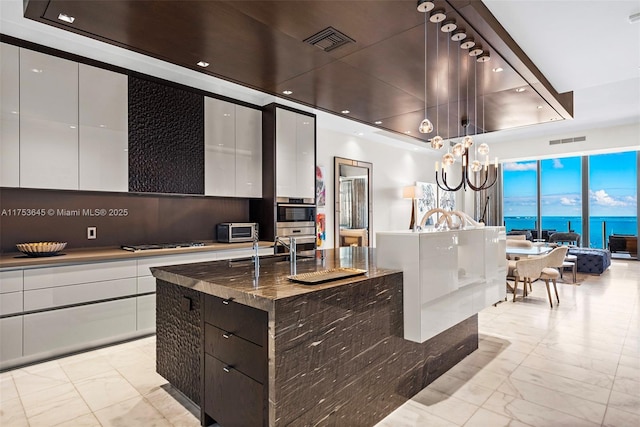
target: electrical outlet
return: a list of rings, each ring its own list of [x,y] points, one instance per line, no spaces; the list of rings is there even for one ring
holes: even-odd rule
[[[87,239],[96,239],[97,237],[97,227],[93,226],[94,227],[87,227]]]

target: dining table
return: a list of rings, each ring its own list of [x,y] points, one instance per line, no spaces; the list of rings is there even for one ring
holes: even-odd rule
[[[554,247],[546,246],[519,247],[511,246],[507,244],[506,249],[506,254],[516,256],[535,256],[544,255],[550,252]]]

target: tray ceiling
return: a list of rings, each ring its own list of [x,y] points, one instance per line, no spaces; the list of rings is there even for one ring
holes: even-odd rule
[[[292,1],[191,1],[97,0],[87,1],[59,0],[30,0],[25,7],[25,17],[237,83],[380,128],[426,140],[436,134],[420,135],[416,129],[425,114],[424,14],[416,11],[416,0]],[[454,0],[434,2],[492,56],[490,61],[480,64],[439,28],[441,24],[427,23],[427,115],[445,139],[465,134],[460,120],[469,120],[467,132],[471,134],[508,129],[572,118],[574,97],[571,92],[558,94],[480,1]],[[327,52],[304,41],[330,26],[353,40]],[[60,13],[75,17],[73,24],[59,20]],[[207,69],[196,66],[199,61],[209,62]],[[284,90],[292,91],[291,95],[282,95]],[[492,72],[499,67],[503,72]]]

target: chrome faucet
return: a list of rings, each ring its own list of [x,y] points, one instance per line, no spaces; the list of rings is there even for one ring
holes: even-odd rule
[[[260,267],[259,256],[258,235],[258,232],[257,227],[256,227],[253,234],[253,238],[254,264],[254,277],[257,279],[259,276],[259,271]]]
[[[274,244],[274,254],[278,253],[277,252],[277,247],[278,243],[279,243],[289,250],[290,268],[290,275],[296,275],[296,246],[297,246],[296,242],[296,238],[292,236],[288,238],[290,243],[288,243],[280,237],[276,236]]]

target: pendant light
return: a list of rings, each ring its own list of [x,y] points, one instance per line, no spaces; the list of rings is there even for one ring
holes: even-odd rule
[[[458,60],[457,67],[457,74],[456,78],[457,82],[457,117],[460,118],[460,55],[457,55]],[[459,142],[453,146],[452,152],[455,157],[459,157],[463,156],[465,152],[465,148],[463,143]],[[449,52],[449,45],[448,47],[448,54]],[[453,36],[451,39],[453,40]]]
[[[428,34],[427,16],[426,13],[424,14],[425,38],[424,61],[425,66],[424,73],[424,92],[425,112],[425,116],[419,126],[419,132],[425,134],[433,132],[433,126],[432,122],[428,119],[427,114],[428,103],[427,102],[427,88],[428,84],[427,75],[427,56]],[[418,10],[424,12],[433,9],[433,3],[425,1],[422,2],[418,1]],[[423,11],[421,7],[428,3],[431,3],[431,8],[427,10],[428,6],[423,7]]]
[[[436,66],[436,133],[438,134],[431,139],[431,147],[434,149],[439,149],[443,147],[443,139],[439,133],[439,76],[438,67]],[[438,9],[431,12],[430,21],[435,23],[443,21],[446,17],[443,10]],[[436,65],[439,58],[439,32],[436,32]],[[445,162],[444,157],[443,159],[443,165]]]
[[[475,118],[475,122],[474,127],[477,135],[478,118],[477,103],[477,62],[474,62],[474,102]],[[475,147],[474,159],[471,165],[471,171],[475,173],[482,171],[482,162],[477,158],[479,149],[481,145]]]
[[[451,140],[450,129],[450,102],[449,87],[448,83],[449,79],[449,73],[450,65],[449,67],[450,55],[450,40],[451,39],[447,38],[447,132],[448,140]],[[443,156],[442,161],[444,165],[449,166],[453,165],[455,162],[455,152],[453,153],[450,152],[450,143],[447,151],[447,153]]]
[[[433,1],[427,0],[418,0],[417,3],[417,11],[425,13],[430,11],[433,9],[435,5]]]

